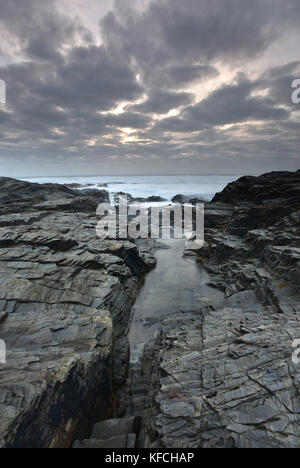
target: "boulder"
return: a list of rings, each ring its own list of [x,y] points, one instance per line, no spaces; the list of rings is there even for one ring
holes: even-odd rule
[[[198,203],[205,203],[201,197],[197,195],[192,196],[190,195],[186,195],[178,194],[172,198],[172,202],[174,203],[183,204],[192,204],[194,205]]]
[[[94,193],[94,191],[86,191],[74,190],[63,185],[55,184],[40,184],[17,180],[9,178],[0,178],[0,213],[6,214],[39,211],[43,211],[40,205],[44,204],[45,209],[69,210],[72,205],[71,211],[86,212],[91,210],[95,212],[97,204],[104,202],[109,202],[109,195],[107,191],[103,190],[98,191],[99,195]],[[55,207],[57,202],[57,209]]]
[[[300,171],[295,172],[273,172],[257,177],[249,176],[243,177],[234,182],[229,184],[223,191],[217,194],[212,201],[215,202],[222,202],[234,204],[239,204],[245,202],[259,204],[264,203],[277,202],[280,200],[293,200],[299,204],[300,196]]]

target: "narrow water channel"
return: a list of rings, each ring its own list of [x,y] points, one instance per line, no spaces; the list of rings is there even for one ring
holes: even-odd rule
[[[129,397],[127,411],[127,416],[143,416],[147,399],[148,388],[143,375],[141,363],[145,344],[159,333],[162,320],[167,316],[181,312],[192,312],[200,309],[200,303],[218,301],[222,301],[224,297],[223,293],[209,286],[210,278],[204,267],[197,262],[195,256],[185,255],[185,241],[172,239],[164,242],[169,248],[157,250],[157,267],[147,275],[132,312],[129,334],[129,341],[131,353],[128,384]]]
[[[163,242],[170,248],[158,250],[157,255],[157,267],[146,276],[145,283],[141,289],[132,313],[132,320],[130,328],[129,337],[132,364],[139,362],[142,356],[145,343],[152,339],[159,330],[162,318],[170,314],[182,311],[191,311],[196,309],[199,304],[199,297],[205,297],[217,294],[215,290],[207,285],[209,281],[209,277],[203,267],[196,263],[194,256],[184,256],[185,240],[178,240],[172,239]]]

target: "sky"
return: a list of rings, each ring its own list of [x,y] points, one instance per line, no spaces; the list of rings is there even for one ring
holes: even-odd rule
[[[6,82],[6,105],[0,105],[0,160],[2,176],[21,177],[61,175],[156,174],[258,174],[274,170],[295,170],[300,168],[300,105],[292,102],[292,82],[300,76],[300,0],[54,0],[0,0],[0,78]]]

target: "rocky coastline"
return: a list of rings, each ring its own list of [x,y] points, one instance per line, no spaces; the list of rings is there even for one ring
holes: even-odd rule
[[[108,192],[49,184],[40,185],[0,177],[0,338],[7,344],[7,365],[0,365],[0,447],[67,448],[134,447],[157,448],[199,448],[216,447],[253,448],[270,447],[299,448],[300,432],[300,367],[292,361],[294,340],[300,339],[300,171],[273,173],[258,177],[245,177],[229,185],[206,206],[205,247],[197,252],[184,252],[205,274],[205,284],[193,292],[195,306],[189,310],[173,310],[162,318],[157,336],[146,344],[137,382],[130,370],[130,352],[128,338],[132,309],[145,276],[156,267],[155,250],[150,242],[102,241],[96,236],[96,208],[99,203],[110,201]],[[126,399],[120,400],[120,391],[142,393],[143,403],[138,413],[126,411]],[[186,200],[180,194],[174,201],[182,204]]]
[[[144,357],[145,377],[150,388],[147,406],[143,420],[142,439],[145,447],[196,448],[299,448],[300,424],[300,366],[292,360],[293,344],[300,336],[300,170],[296,173],[272,173],[259,177],[245,177],[227,186],[206,208],[206,246],[196,254],[196,259],[209,276],[209,284],[223,297],[207,297],[200,292],[198,309],[184,314],[178,311],[163,320],[159,338],[146,346]]]
[[[0,338],[5,341],[7,348],[7,365],[0,365],[0,447],[59,447],[70,448],[75,438],[88,435],[92,424],[112,415],[114,410],[114,385],[120,385],[126,379],[128,347],[126,336],[131,309],[135,301],[142,276],[156,264],[151,252],[130,242],[100,241],[96,235],[96,209],[99,202],[109,202],[108,192],[102,191],[86,195],[63,186],[47,184],[41,185],[0,178]]]

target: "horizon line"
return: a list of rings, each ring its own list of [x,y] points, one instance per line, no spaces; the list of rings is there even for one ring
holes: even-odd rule
[[[177,176],[238,176],[245,175],[244,173],[215,173],[212,172],[208,173],[193,173],[195,174],[187,173],[179,173],[149,174],[145,173],[135,174],[94,174],[78,175],[73,174],[55,175],[41,175],[19,176],[5,176],[7,177],[11,177],[34,178],[61,178],[70,177],[68,178],[75,177],[127,177],[150,176],[154,177]],[[247,173],[246,175],[258,175],[261,173]]]

